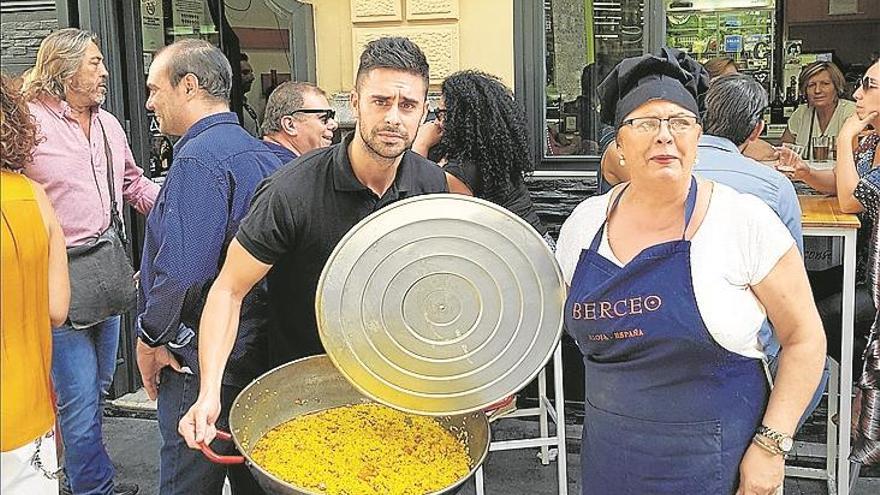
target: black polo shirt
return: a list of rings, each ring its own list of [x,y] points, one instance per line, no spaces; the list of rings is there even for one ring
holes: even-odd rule
[[[313,151],[298,158],[294,164],[285,166],[263,182],[255,194],[251,209],[241,224],[236,239],[250,254],[263,263],[274,265],[268,276],[268,290],[276,318],[276,326],[269,330],[269,353],[272,367],[302,357],[325,352],[318,336],[315,312],[315,297],[318,279],[326,261],[341,238],[358,222],[372,213],[396,201],[423,194],[447,192],[445,176],[441,168],[412,151],[405,152],[399,165],[394,182],[383,196],[379,197],[355,178],[347,151],[352,139],[351,135],[337,145]]]

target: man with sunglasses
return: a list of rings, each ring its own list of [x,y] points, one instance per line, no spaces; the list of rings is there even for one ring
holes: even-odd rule
[[[264,143],[283,163],[287,163],[301,155],[314,149],[326,147],[330,145],[338,125],[335,119],[335,111],[331,109],[325,92],[312,83],[288,81],[278,86],[268,98],[261,130]]]

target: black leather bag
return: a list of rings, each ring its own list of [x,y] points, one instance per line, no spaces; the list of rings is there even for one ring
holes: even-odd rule
[[[107,319],[112,316],[125,313],[135,306],[137,298],[133,267],[126,251],[127,242],[123,223],[118,213],[113,176],[113,162],[106,134],[102,125],[98,119],[104,140],[105,155],[107,160],[107,179],[109,188],[111,223],[109,227],[97,237],[81,245],[67,248],[71,298],[68,316],[71,327],[78,329],[84,329]]]

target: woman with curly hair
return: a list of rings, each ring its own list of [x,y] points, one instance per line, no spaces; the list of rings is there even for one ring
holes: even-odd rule
[[[69,301],[69,284],[64,236],[50,202],[40,186],[20,173],[33,160],[33,151],[38,141],[37,127],[24,101],[4,74],[0,79],[0,204],[3,208],[0,226],[0,270],[2,309],[0,320],[0,340],[2,347],[0,372],[0,493],[58,494],[58,483],[54,476],[56,461],[54,433],[55,414],[51,378],[52,328],[66,321]]]
[[[514,99],[512,92],[495,76],[476,71],[462,71],[451,75],[444,80],[441,87],[441,97],[436,120],[428,122],[421,127],[413,145],[413,151],[433,159],[444,167],[450,192],[475,196],[498,204],[524,219],[553,245],[553,241],[535,211],[522,176],[533,169],[529,156],[529,144],[524,112]]]

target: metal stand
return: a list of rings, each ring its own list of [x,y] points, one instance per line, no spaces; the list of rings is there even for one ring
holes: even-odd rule
[[[554,352],[553,357],[554,374],[553,379],[555,400],[551,402],[547,395],[546,368],[540,371],[538,378],[538,407],[517,410],[499,419],[537,416],[539,420],[540,436],[536,438],[499,441],[490,442],[489,451],[496,451],[522,449],[540,447],[539,457],[543,465],[547,465],[555,459],[557,463],[558,495],[567,495],[567,461],[565,443],[564,399],[563,382],[562,346],[560,342]],[[481,465],[475,473],[476,495],[484,495],[484,477]],[[556,427],[556,435],[551,437],[549,433],[548,415]]]
[[[850,438],[850,426],[852,410],[852,367],[855,297],[855,248],[858,223],[843,225],[829,226],[820,222],[811,224],[804,220],[803,236],[836,237],[843,237],[843,270],[841,328],[841,360],[839,364],[830,358],[831,375],[828,384],[828,415],[824,456],[826,461],[826,469],[818,469],[787,466],[785,472],[787,476],[821,479],[826,480],[829,494],[848,495],[850,491],[850,464],[848,459],[851,447]],[[797,452],[808,451],[817,445],[796,441]],[[836,414],[838,418],[839,426],[831,420]]]
[[[794,466],[785,466],[785,476],[825,480],[830,494],[849,494],[856,481],[850,478],[854,469],[856,474],[860,465],[848,462],[848,455],[839,455],[840,436],[849,436],[850,420],[839,413],[840,405],[845,401],[852,402],[852,386],[848,387],[845,394],[841,396],[840,391],[842,380],[840,376],[841,371],[840,366],[834,359],[829,357],[830,371],[827,396],[828,400],[825,444],[795,441],[795,453],[800,456],[825,458],[826,464],[825,469]],[[837,476],[839,469],[846,469],[846,485],[841,489],[839,479],[845,475]],[[837,423],[832,419],[837,416]]]

